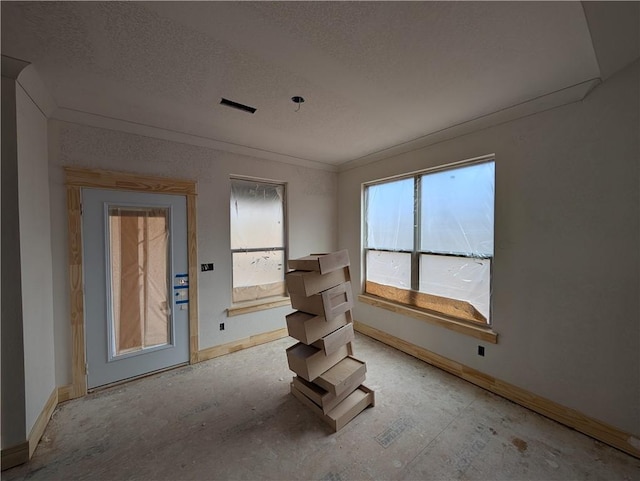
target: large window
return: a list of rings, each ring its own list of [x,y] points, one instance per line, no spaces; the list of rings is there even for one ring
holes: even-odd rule
[[[236,303],[257,300],[270,297],[285,295],[284,275],[286,262],[285,237],[285,186],[280,184],[240,179],[231,179],[230,225],[231,231],[230,235],[233,271],[232,286],[232,301]]]
[[[366,292],[380,297],[465,320],[486,324],[490,323],[491,264],[493,256],[494,206],[494,161],[487,161],[448,169],[421,173],[403,178],[371,184],[365,187],[365,210]]]

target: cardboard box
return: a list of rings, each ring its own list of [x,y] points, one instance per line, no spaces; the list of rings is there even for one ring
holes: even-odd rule
[[[299,391],[292,382],[290,386],[292,394],[328,424],[329,424],[336,433],[341,429],[367,407],[375,405],[375,398],[374,392],[362,384],[326,415],[322,409],[300,391]]]
[[[327,356],[336,351],[339,347],[354,340],[355,339],[353,325],[354,324],[350,323],[343,326],[318,340],[313,343],[313,346],[323,350]]]
[[[317,385],[333,395],[338,396],[353,385],[355,379],[358,379],[366,373],[366,363],[350,356],[342,360],[319,376],[313,381]]]
[[[325,274],[341,268],[349,266],[349,258],[347,250],[342,250],[337,252],[325,254],[315,254],[297,259],[292,259],[288,261],[288,267],[293,270],[316,271]]]
[[[360,385],[365,381],[366,374],[362,374],[359,378],[355,378],[350,386],[344,392],[337,396],[325,390],[316,384],[308,382],[302,378],[297,376],[293,378],[293,383],[296,388],[310,399],[322,409],[324,414],[326,414],[334,408],[355,390]]]
[[[329,321],[349,310],[353,308],[353,296],[350,282],[346,282],[337,286],[317,294],[308,297],[290,293],[291,304],[293,308],[301,311],[325,317]]]
[[[348,266],[325,274],[314,271],[304,271],[298,270],[287,273],[285,277],[288,292],[307,297],[321,292],[341,284],[350,280],[349,270]]]
[[[327,370],[352,353],[352,348],[350,343],[342,346],[329,356],[325,355],[324,351],[302,343],[298,343],[286,350],[287,357],[289,368],[299,376],[310,382]]]
[[[319,316],[301,311],[297,311],[286,316],[286,320],[288,331],[290,336],[306,344],[310,345],[348,323],[352,322],[351,310],[346,312],[329,321],[323,316]]]

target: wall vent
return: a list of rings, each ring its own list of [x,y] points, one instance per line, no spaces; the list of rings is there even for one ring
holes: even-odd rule
[[[257,109],[234,101],[223,98],[222,97],[219,104],[223,105],[243,111],[248,112],[252,114],[256,112]]]

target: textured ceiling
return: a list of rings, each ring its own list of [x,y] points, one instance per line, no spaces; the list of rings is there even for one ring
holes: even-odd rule
[[[218,141],[222,147],[244,146],[270,153],[329,164],[340,164],[601,76],[582,4],[578,2],[375,2],[2,2],[2,54],[33,62],[58,106],[58,118],[65,112],[82,112]],[[253,115],[217,105],[222,96],[258,108]],[[290,98],[301,94],[306,100],[298,113]]]

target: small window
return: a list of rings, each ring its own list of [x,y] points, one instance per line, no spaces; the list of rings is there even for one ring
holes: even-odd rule
[[[232,274],[232,302],[238,303],[285,295],[284,268],[286,264],[285,233],[285,186],[281,184],[240,179],[231,179],[230,224],[230,239],[233,269]]]
[[[366,292],[390,300],[444,314],[459,319],[486,324],[490,323],[491,268],[493,256],[495,162],[489,161],[432,172],[424,172],[400,179],[372,184],[365,187],[365,232]]]

